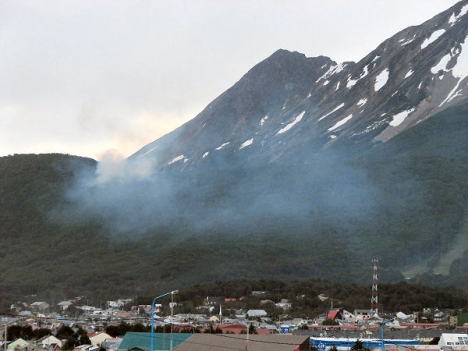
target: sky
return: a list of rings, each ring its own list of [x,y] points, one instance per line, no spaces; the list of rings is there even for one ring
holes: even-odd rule
[[[408,26],[420,24],[455,4],[456,0],[127,0],[0,0],[0,156],[30,153],[61,153],[94,158],[120,160],[193,118],[218,96],[238,81],[247,71],[279,49],[301,52],[308,57],[327,56],[337,62],[358,61],[388,38]]]

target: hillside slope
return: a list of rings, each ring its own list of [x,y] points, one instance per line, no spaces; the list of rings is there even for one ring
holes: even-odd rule
[[[18,155],[0,158],[0,258],[0,293],[9,298],[29,293],[63,298],[78,295],[106,297],[169,290],[202,282],[240,278],[263,279],[327,278],[336,281],[371,283],[371,259],[378,258],[380,279],[387,282],[408,278],[433,284],[452,284],[467,288],[468,247],[464,247],[468,211],[468,114],[465,40],[468,33],[468,1],[463,1],[425,23],[399,32],[357,63],[338,64],[326,57],[307,58],[301,54],[280,50],[261,62],[187,124],[146,146],[126,161],[109,169],[93,160],[64,155]]]
[[[401,280],[410,267],[423,263],[427,269],[413,279],[427,279],[427,274],[436,273],[440,263],[461,235],[466,221],[468,190],[468,141],[466,137],[468,105],[464,105],[441,113],[376,148],[353,159],[342,159],[329,165],[325,173],[311,164],[263,165],[231,171],[173,177],[172,181],[178,184],[177,193],[167,194],[157,208],[144,197],[153,198],[160,182],[146,180],[136,199],[128,196],[128,183],[103,183],[96,180],[90,185],[83,186],[84,179],[95,179],[95,161],[61,155],[17,155],[0,159],[0,188],[2,212],[0,216],[2,289],[4,295],[37,294],[68,296],[84,293],[97,296],[141,293],[161,289],[187,286],[207,281],[241,278],[262,279],[286,279],[319,277],[340,281],[370,283],[371,259],[378,257],[381,281]],[[455,260],[448,275],[432,276],[431,283],[451,283],[463,287],[465,272],[460,271],[466,256],[466,249],[465,255]]]

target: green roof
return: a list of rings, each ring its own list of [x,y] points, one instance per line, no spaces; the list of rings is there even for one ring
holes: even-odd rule
[[[151,345],[151,333],[133,332],[127,332],[124,337],[119,347],[119,351],[122,350],[137,350],[150,351]],[[173,348],[179,345],[192,336],[192,334],[186,333],[154,333],[154,351],[165,350],[171,350],[171,343]]]
[[[15,348],[15,346],[18,346],[29,345],[29,343],[23,339],[21,338],[19,338],[9,344],[8,345],[8,349],[11,350]]]

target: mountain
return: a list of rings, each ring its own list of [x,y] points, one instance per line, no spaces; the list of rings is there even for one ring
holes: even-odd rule
[[[314,240],[322,225],[337,228],[337,222],[348,222],[337,229],[348,231],[347,241],[371,240],[359,229],[351,230],[355,221],[377,220],[383,211],[396,215],[381,219],[389,240],[405,246],[398,250],[405,254],[396,265],[409,276],[423,272],[448,273],[451,262],[462,257],[467,244],[463,238],[467,231],[463,176],[453,184],[447,184],[449,175],[441,172],[462,174],[466,157],[466,121],[464,117],[467,103],[468,49],[466,41],[468,34],[468,1],[461,2],[420,25],[407,28],[388,39],[358,62],[337,63],[326,57],[307,58],[301,53],[279,50],[254,67],[233,86],[208,105],[199,115],[171,133],[145,146],[126,161],[132,169],[140,169],[143,164],[145,172],[164,174],[183,179],[175,188],[183,189],[194,179],[203,179],[187,190],[182,205],[185,220],[192,215],[209,223],[203,228],[217,228],[221,222],[231,231],[273,228],[301,233],[303,240]],[[440,196],[446,190],[458,198],[441,210],[444,201]],[[391,222],[395,219],[407,222],[412,230]],[[449,248],[453,240],[459,240],[455,251]],[[421,254],[414,256],[414,247],[419,247]],[[410,232],[414,242],[406,243]],[[442,188],[446,185],[453,187],[450,191]],[[451,229],[443,227],[450,222]],[[378,252],[385,257],[392,255]]]
[[[195,118],[173,132],[147,145],[132,156],[131,160],[151,160],[156,168],[186,168],[201,167],[220,158],[242,158],[241,164],[290,160],[290,156],[300,160],[327,149],[348,146],[355,150],[365,149],[386,141],[442,111],[450,107],[464,102],[467,94],[468,56],[465,40],[468,33],[466,16],[467,4],[463,1],[423,24],[405,29],[388,39],[357,63],[349,62],[338,64],[327,57],[307,58],[299,53],[280,50],[250,70],[242,79],[211,103]]]
[[[463,1],[420,25],[408,28],[391,37],[358,62],[337,63],[326,57],[307,58],[301,53],[279,50],[257,65],[189,122],[147,145],[119,165],[99,163],[63,155],[17,155],[0,159],[0,181],[1,207],[9,209],[0,214],[0,232],[5,241],[0,264],[4,288],[15,286],[15,291],[51,291],[50,282],[71,294],[84,289],[86,294],[108,291],[122,293],[179,287],[202,282],[237,278],[288,279],[315,277],[371,284],[372,280],[372,259],[379,259],[379,277],[384,281],[410,280],[467,287],[465,267],[468,262],[468,100],[468,49],[465,42],[468,35],[468,1]],[[53,259],[55,270],[49,268]]]

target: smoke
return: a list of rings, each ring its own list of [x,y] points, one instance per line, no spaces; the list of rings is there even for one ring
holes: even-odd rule
[[[137,160],[124,159],[115,151],[111,150],[102,155],[95,174],[80,177],[66,193],[67,199],[79,219],[96,221],[114,233],[136,237],[166,229],[184,235],[207,233],[240,233],[278,231],[289,231],[293,233],[309,233],[324,223],[337,217],[362,219],[372,211],[375,202],[374,191],[363,173],[343,163],[321,158],[307,164],[262,164],[252,167],[229,167],[227,161],[222,159],[206,168],[183,171],[164,171],[156,169],[157,159],[141,158]]]

